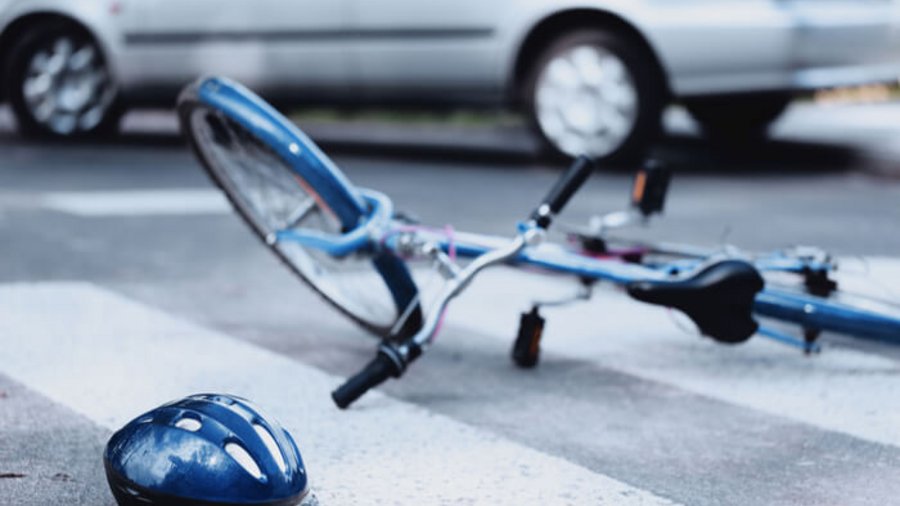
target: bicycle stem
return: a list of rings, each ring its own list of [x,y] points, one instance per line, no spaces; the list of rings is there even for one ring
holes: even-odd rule
[[[508,245],[481,255],[448,281],[422,327],[416,334],[399,344],[385,340],[379,347],[376,357],[361,372],[350,378],[340,387],[332,393],[332,398],[341,409],[346,408],[369,390],[391,377],[398,378],[404,373],[409,364],[418,358],[430,344],[440,322],[443,313],[450,301],[461,293],[478,273],[488,267],[506,262],[514,258],[526,247],[540,243],[544,236],[544,231],[532,220],[524,226],[515,239]]]
[[[507,262],[517,257],[526,247],[538,245],[543,239],[555,215],[560,212],[578,189],[586,180],[593,169],[593,163],[587,157],[579,157],[556,183],[526,223],[520,224],[519,233],[510,243],[480,255],[459,272],[446,265],[437,265],[448,280],[421,329],[413,336],[398,344],[386,339],[382,342],[374,359],[361,371],[349,379],[331,394],[338,408],[346,408],[370,389],[379,385],[391,377],[398,378],[404,373],[409,364],[418,358],[431,343],[447,305],[467,287],[475,276],[487,267]],[[433,244],[425,244],[422,251],[428,255],[436,250]],[[439,263],[446,260],[438,254],[432,258]]]
[[[448,281],[438,297],[426,320],[420,330],[401,344],[392,346],[385,343],[381,347],[390,346],[404,367],[417,358],[431,344],[443,314],[450,302],[461,293],[471,283],[475,276],[488,267],[504,263],[516,257],[525,247],[538,244],[543,238],[543,231],[530,223],[510,244],[502,248],[488,252],[478,257]]]
[[[508,245],[502,248],[488,252],[476,258],[447,283],[437,301],[435,310],[431,311],[425,323],[418,333],[411,337],[410,341],[420,346],[428,344],[432,339],[442,314],[451,300],[460,294],[471,282],[476,275],[488,267],[504,263],[516,257],[525,247],[538,244],[542,240],[543,232],[535,227],[529,227],[521,233]]]

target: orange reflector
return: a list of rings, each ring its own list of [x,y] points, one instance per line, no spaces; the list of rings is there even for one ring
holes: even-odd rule
[[[647,174],[644,170],[637,172],[634,183],[632,195],[632,201],[634,204],[638,204],[643,200],[647,179]]]

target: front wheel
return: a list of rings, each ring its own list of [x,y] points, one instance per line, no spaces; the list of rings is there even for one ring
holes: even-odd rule
[[[570,157],[586,155],[603,162],[637,158],[660,132],[661,113],[666,97],[661,73],[651,58],[628,38],[616,32],[585,28],[561,37],[547,47],[536,60],[523,86],[524,101],[534,127],[552,152]]]
[[[339,235],[357,227],[366,213],[366,205],[359,193],[326,156],[295,126],[247,89],[226,79],[212,78],[196,82],[183,91],[177,104],[182,129],[211,178],[225,193],[238,213],[262,241],[296,274],[339,310],[365,328],[382,337],[400,340],[421,328],[421,313],[416,287],[403,262],[388,251],[379,251],[377,246],[340,257],[288,240],[275,240],[279,233],[300,230]]]
[[[41,26],[29,32],[13,47],[6,71],[6,91],[17,119],[20,131],[25,134],[63,138],[111,132],[117,128],[121,113],[117,96],[117,87],[110,73],[108,63],[99,45],[87,32],[68,24],[62,23]]]

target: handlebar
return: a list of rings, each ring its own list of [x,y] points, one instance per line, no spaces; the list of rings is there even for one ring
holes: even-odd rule
[[[372,388],[376,387],[391,377],[400,377],[411,362],[419,357],[429,345],[437,329],[443,313],[450,300],[458,295],[478,273],[489,266],[496,265],[515,257],[528,243],[528,233],[521,233],[509,245],[483,254],[470,263],[452,279],[447,283],[436,300],[434,307],[418,332],[400,343],[390,342],[382,343],[375,358],[360,372],[349,379],[331,395],[338,408],[345,409]]]
[[[584,183],[590,175],[594,168],[592,160],[586,156],[579,156],[555,184],[539,206],[532,214],[532,218],[540,228],[547,229],[552,221],[552,217],[562,211],[571,198]]]
[[[383,342],[375,358],[358,373],[349,379],[332,393],[332,398],[339,408],[345,409],[371,389],[381,384],[391,377],[400,377],[410,363],[420,356],[434,334],[446,305],[465,288],[475,275],[483,269],[506,261],[516,256],[533,238],[533,230],[523,231],[507,246],[483,254],[453,276],[438,298],[435,309],[417,333],[402,343]],[[553,216],[562,210],[574,194],[589,177],[594,167],[593,162],[588,158],[583,156],[578,158],[556,183],[540,205],[532,214],[532,219],[538,228],[545,229],[551,224]]]
[[[391,377],[400,377],[404,371],[408,360],[389,344],[385,344],[380,347],[377,355],[364,369],[350,378],[342,385],[332,393],[332,398],[337,406],[342,409],[346,409],[369,390],[376,387]]]

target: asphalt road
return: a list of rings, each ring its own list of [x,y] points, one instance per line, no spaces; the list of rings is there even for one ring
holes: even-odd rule
[[[222,360],[240,360],[244,344],[273,353],[244,375],[239,387],[285,415],[318,461],[307,459],[321,498],[337,504],[385,503],[526,504],[512,489],[524,483],[537,488],[523,497],[542,498],[544,504],[654,503],[665,500],[685,504],[887,504],[900,493],[900,370],[895,352],[878,348],[861,351],[838,346],[811,360],[765,342],[729,350],[683,334],[663,315],[638,309],[605,291],[598,302],[548,317],[550,344],[539,369],[526,374],[510,366],[507,355],[518,312],[531,298],[566,292],[566,284],[502,270],[488,276],[459,301],[436,348],[402,380],[382,389],[391,401],[372,400],[350,415],[330,411],[327,389],[303,387],[351,374],[372,355],[373,343],[289,275],[230,214],[211,205],[199,211],[176,201],[181,191],[210,189],[209,183],[172,129],[130,130],[118,140],[54,145],[20,140],[7,127],[0,132],[0,297],[0,320],[5,326],[0,355],[0,504],[112,504],[98,459],[109,431],[140,411],[116,408],[116,398],[148,409],[164,391],[126,389],[183,376],[198,355],[182,356],[187,365],[153,368],[155,333],[175,325],[189,342],[222,343]],[[716,149],[690,135],[675,135],[658,147],[656,155],[671,160],[676,173],[665,216],[634,235],[715,245],[725,241],[751,250],[813,243],[845,257],[893,257],[900,251],[900,181],[868,166],[867,146],[786,136],[764,147]],[[334,135],[323,129],[326,147],[353,182],[389,193],[399,208],[433,224],[451,223],[458,229],[508,235],[558,176],[560,166],[521,154],[427,147],[377,146]],[[386,480],[370,467],[342,467],[358,449],[340,444],[385,429],[380,417],[393,426],[382,439],[444,442],[416,450],[461,473],[433,471],[414,487]],[[627,199],[630,173],[623,168],[598,172],[573,201],[564,218],[572,223],[621,207]],[[172,209],[130,213],[114,206],[91,213],[83,209],[110,198],[159,198],[177,198]],[[509,444],[535,467],[500,471],[507,454],[484,442]],[[410,456],[385,450],[384,471],[418,473],[401,465]],[[97,340],[91,353],[76,354],[76,335]],[[321,424],[291,415],[308,403]],[[298,366],[297,384],[273,371]],[[381,416],[397,408],[412,426]],[[122,349],[96,336],[119,332]],[[101,306],[106,313],[86,325],[86,314]],[[477,477],[464,473],[470,467],[484,470]],[[164,394],[197,384],[185,381]],[[875,280],[896,287],[892,277]],[[127,192],[152,190],[150,197]],[[392,488],[407,495],[391,498]]]

